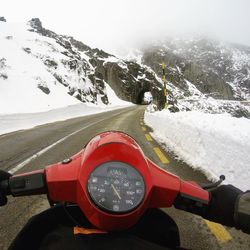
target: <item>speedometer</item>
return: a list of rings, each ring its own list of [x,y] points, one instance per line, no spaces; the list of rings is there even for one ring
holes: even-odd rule
[[[93,170],[89,177],[87,186],[89,195],[94,203],[96,205],[101,209],[109,212],[116,213],[125,213],[130,211],[136,208],[142,201],[144,197],[145,191],[145,187],[144,180],[142,176],[136,169],[129,165],[125,163],[121,162],[107,162],[102,164]]]

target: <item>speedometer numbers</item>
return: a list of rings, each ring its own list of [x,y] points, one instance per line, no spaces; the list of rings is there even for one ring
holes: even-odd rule
[[[142,201],[144,197],[145,191],[145,186],[143,178],[139,172],[134,168],[126,163],[118,162],[108,162],[99,166],[91,173],[89,177],[87,186],[89,195],[96,206],[105,211],[116,213],[125,213],[130,211],[136,208]]]

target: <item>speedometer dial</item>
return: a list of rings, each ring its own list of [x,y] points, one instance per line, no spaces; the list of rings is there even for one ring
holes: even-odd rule
[[[91,198],[96,205],[103,210],[108,211],[114,213],[124,213],[130,211],[134,209],[142,202],[145,192],[145,186],[143,178],[139,172],[134,168],[126,163],[118,162],[108,162],[99,166],[90,174],[87,185],[89,194]]]

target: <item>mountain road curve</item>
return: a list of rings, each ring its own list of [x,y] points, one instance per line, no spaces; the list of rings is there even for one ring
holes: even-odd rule
[[[33,129],[17,131],[0,136],[0,168],[4,170],[19,173],[40,169],[44,166],[61,161],[80,151],[87,142],[98,133],[110,130],[117,130],[122,131],[132,136],[142,148],[146,156],[163,168],[179,176],[184,179],[191,179],[198,182],[207,182],[206,178],[200,171],[195,171],[184,163],[176,160],[175,156],[171,153],[164,151],[161,146],[151,137],[150,133],[151,129],[144,124],[144,116],[145,106],[133,106],[127,108],[76,118],[35,127]],[[173,208],[163,209],[175,220],[179,227],[182,247],[190,249],[250,249],[250,236],[232,228],[226,228],[220,225],[208,222],[197,216]],[[0,249],[7,249],[11,241],[31,216],[49,207],[49,205],[45,195],[37,196],[13,198],[9,198],[8,205],[0,208]]]

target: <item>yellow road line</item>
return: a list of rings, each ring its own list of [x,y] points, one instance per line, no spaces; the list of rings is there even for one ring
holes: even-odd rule
[[[232,237],[228,231],[221,225],[217,223],[212,222],[207,220],[204,220],[210,230],[215,236],[216,238],[219,242],[220,243],[224,243],[228,241],[232,240]]]
[[[154,151],[157,155],[163,164],[168,164],[169,162],[169,161],[165,155],[164,155],[160,149],[161,148],[156,147],[152,148],[154,149]]]
[[[153,141],[152,136],[151,138],[150,134],[145,134],[146,139],[149,141]]]
[[[146,129],[146,128],[142,126],[142,129],[145,133]]]

